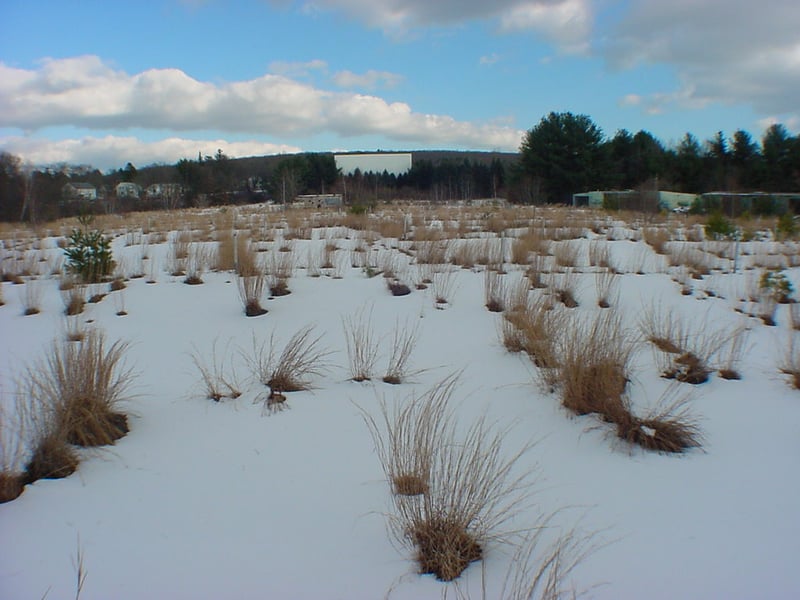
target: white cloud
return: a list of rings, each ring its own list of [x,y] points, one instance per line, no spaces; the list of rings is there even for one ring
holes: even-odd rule
[[[321,10],[333,10],[340,11],[355,19],[393,34],[402,33],[415,28],[440,25],[451,25],[473,20],[494,20],[506,31],[530,30],[539,33],[568,51],[585,49],[592,22],[591,0],[476,0],[297,0],[303,12],[315,14]],[[285,5],[287,0],[269,0],[273,5]]]
[[[295,139],[326,132],[344,138],[361,135],[380,135],[422,146],[434,144],[448,147],[517,149],[523,132],[508,126],[457,121],[450,116],[416,113],[405,103],[391,103],[377,96],[326,90],[276,74],[266,74],[255,79],[217,84],[199,81],[176,69],[152,69],[131,75],[112,67],[94,55],[66,59],[47,59],[35,70],[15,69],[0,63],[0,127],[20,129],[29,134],[50,127],[68,127],[98,131],[137,129],[174,132],[213,131]],[[369,72],[361,76],[352,74],[343,78],[363,83],[396,81],[396,75],[383,72]]]
[[[490,66],[495,64],[501,59],[500,55],[496,53],[491,53],[493,54],[481,56],[479,60],[479,64],[483,66]]]
[[[268,69],[271,73],[287,77],[298,78],[306,77],[310,75],[312,71],[325,71],[328,65],[326,61],[319,59],[303,62],[279,61],[274,61],[269,64]]]
[[[120,167],[128,162],[141,166],[156,163],[173,163],[183,158],[195,159],[199,154],[212,155],[220,148],[230,157],[240,157],[299,152],[300,147],[256,141],[243,141],[231,142],[223,139],[211,140],[193,140],[174,137],[152,142],[146,142],[134,137],[109,136],[100,137],[87,137],[55,141],[25,137],[12,137],[0,138],[0,148],[21,157],[24,161],[39,165],[62,163],[79,164],[89,164],[103,170]]]
[[[673,66],[681,83],[680,89],[650,96],[643,104],[650,110],[668,110],[672,107],[703,107],[713,102],[750,104],[759,114],[785,114],[790,118],[797,115],[800,103],[800,12],[796,0],[669,0],[638,0],[610,35],[602,50],[611,63],[619,67],[631,67],[641,64],[661,64]]]
[[[334,74],[332,77],[334,84],[342,88],[359,88],[373,90],[380,87],[387,88],[395,87],[404,80],[402,76],[394,73],[384,71],[370,70],[362,74],[357,74],[348,70],[344,70]]]

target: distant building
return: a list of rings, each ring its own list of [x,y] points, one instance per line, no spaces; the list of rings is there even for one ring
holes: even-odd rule
[[[115,190],[116,197],[119,199],[139,199],[142,194],[142,188],[137,184],[130,182],[121,182],[116,185]]]
[[[635,210],[673,210],[681,206],[690,206],[698,196],[694,194],[690,194],[668,191],[644,190],[598,190],[574,194],[572,204],[577,207],[584,206],[594,208],[622,209]]]
[[[97,200],[97,188],[93,185],[83,182],[71,182],[64,185],[62,189],[62,195],[65,200],[80,200],[93,201]]]
[[[310,194],[306,195],[300,195],[295,198],[295,203],[301,204],[305,207],[317,208],[332,207],[341,207],[343,204],[343,199],[341,194]]]
[[[369,153],[335,154],[334,157],[337,168],[341,170],[343,175],[351,175],[357,170],[363,173],[371,172],[376,173],[386,172],[393,175],[400,175],[408,172],[412,166],[412,153],[390,153]]]

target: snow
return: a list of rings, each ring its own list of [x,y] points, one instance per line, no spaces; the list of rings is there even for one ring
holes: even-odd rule
[[[538,463],[536,506],[514,519],[521,526],[557,509],[556,529],[594,532],[598,548],[573,573],[574,586],[591,598],[797,598],[800,590],[794,567],[800,552],[800,523],[796,508],[800,485],[796,472],[800,451],[800,394],[777,369],[790,330],[787,306],[780,306],[775,328],[734,312],[748,273],[714,272],[685,297],[667,272],[666,262],[643,244],[620,237],[610,243],[615,262],[632,272],[646,251],[645,275],[621,274],[618,308],[634,329],[643,306],[657,300],[717,330],[745,324],[751,329],[740,381],[726,381],[715,375],[702,386],[680,385],[703,429],[703,447],[678,456],[646,452],[622,443],[596,417],[571,417],[560,406],[557,395],[541,388],[530,360],[506,351],[497,333],[501,316],[484,309],[484,273],[458,268],[449,304],[437,308],[431,288],[402,297],[391,297],[381,276],[370,278],[351,266],[345,249],[337,251],[346,263],[342,279],[309,277],[298,267],[289,283],[292,294],[263,302],[268,314],[246,319],[232,273],[204,272],[202,285],[188,286],[165,272],[168,243],[148,247],[158,282],[134,279],[79,316],[115,339],[132,342],[127,360],[136,367],[135,395],[124,407],[132,413],[131,432],[113,447],[82,451],[80,469],[67,479],[35,482],[16,500],[0,505],[0,598],[74,598],[78,547],[88,575],[80,598],[294,598],[405,599],[441,598],[444,583],[416,574],[411,551],[395,543],[387,532],[385,517],[391,506],[388,487],[358,406],[375,412],[379,396],[395,402],[423,391],[458,370],[458,421],[467,423],[485,413],[501,427],[512,425],[504,446],[512,453],[532,438],[539,441],[527,459]],[[309,323],[333,353],[327,375],[313,379],[313,390],[287,394],[290,409],[268,416],[254,400],[264,388],[251,380],[242,353],[274,332],[282,342]],[[66,329],[57,277],[42,275],[41,314],[22,316],[23,285],[2,284],[5,303],[0,309],[0,379],[7,402],[17,377]],[[378,336],[388,336],[398,321],[422,324],[411,367],[419,373],[400,386],[350,381],[342,320],[365,306]],[[245,394],[218,403],[205,399],[190,353],[195,349],[209,357],[214,340],[235,366]],[[642,341],[635,356],[631,395],[635,407],[653,407],[670,384],[660,377],[653,350]],[[512,552],[500,541],[489,544],[484,571],[476,562],[459,583],[480,598],[481,576],[487,577],[488,597],[497,597]],[[584,248],[575,314],[591,316],[599,310]],[[315,231],[315,241],[295,240],[295,253],[301,265],[325,232]],[[136,261],[141,249],[115,238],[114,255]],[[506,264],[510,278],[521,276],[520,267]],[[797,289],[800,269],[786,269]],[[123,298],[127,316],[116,316]],[[59,253],[49,238],[47,253]]]

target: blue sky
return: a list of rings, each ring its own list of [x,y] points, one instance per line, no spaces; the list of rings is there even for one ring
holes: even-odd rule
[[[517,149],[522,135],[551,110],[587,114],[611,137],[620,128],[649,131],[669,145],[690,131],[704,141],[720,130],[729,135],[741,127],[759,138],[767,125],[780,121],[794,133],[800,128],[800,5],[794,0],[472,0],[198,0],[86,1],[82,2],[5,0],[0,7],[0,147],[38,165],[59,162],[88,163],[108,170],[132,161],[139,166],[223,150],[232,157],[304,150]]]

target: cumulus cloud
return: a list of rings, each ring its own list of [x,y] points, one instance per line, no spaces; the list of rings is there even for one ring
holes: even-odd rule
[[[421,145],[439,144],[450,147],[517,149],[523,132],[507,126],[461,122],[446,115],[430,115],[415,112],[403,102],[388,102],[378,96],[326,90],[280,75],[269,73],[255,79],[217,84],[195,80],[179,69],[152,69],[131,75],[114,68],[94,55],[67,59],[47,59],[35,70],[18,69],[0,63],[0,127],[21,129],[29,134],[50,127],[66,126],[98,131],[136,129],[182,132],[209,130],[276,137],[300,137],[326,132],[345,138],[360,135],[380,135]],[[366,75],[342,75],[342,81],[363,84],[397,81],[394,74],[369,71]]]
[[[451,25],[473,20],[495,20],[503,30],[530,30],[538,33],[567,50],[573,51],[585,48],[592,23],[591,0],[495,0],[490,2],[480,0],[297,0],[302,11],[314,13],[323,10],[340,11],[355,19],[390,33],[402,33],[415,28],[437,25]],[[285,5],[287,0],[268,0],[275,5]]]
[[[393,73],[384,71],[370,70],[362,74],[357,74],[347,70],[335,73],[332,77],[334,84],[342,88],[359,88],[373,90],[381,87],[386,88],[391,88],[396,86],[404,79],[400,75]]]
[[[196,158],[198,154],[213,155],[220,148],[230,157],[240,157],[299,152],[300,147],[256,141],[196,140],[173,137],[157,141],[146,142],[134,137],[110,136],[88,137],[55,141],[19,136],[0,138],[0,148],[21,157],[24,161],[39,165],[63,163],[76,164],[89,164],[103,170],[120,167],[128,162],[141,166],[156,163],[173,163],[183,158]]]
[[[681,83],[679,89],[656,94],[642,104],[652,110],[666,110],[673,106],[690,107],[704,106],[712,102],[749,104],[760,114],[796,115],[800,100],[800,14],[796,0],[705,0],[701,3],[694,0],[638,0],[621,20],[602,49],[612,64],[622,68],[645,64],[664,64],[674,67]]]

